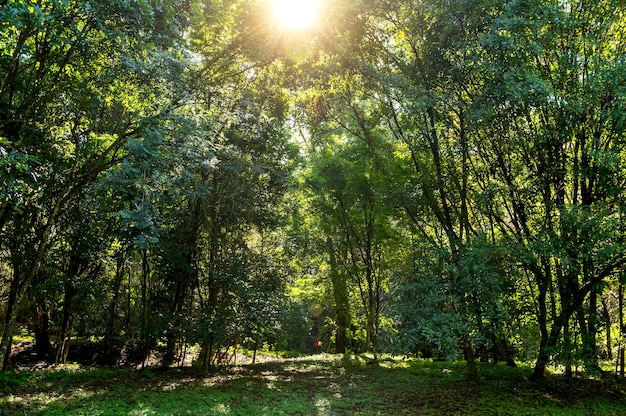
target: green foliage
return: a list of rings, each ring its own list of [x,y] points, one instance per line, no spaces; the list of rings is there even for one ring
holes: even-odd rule
[[[609,280],[623,272],[622,226],[623,182],[623,89],[614,89],[622,81],[624,26],[623,13],[610,13],[612,2],[587,8],[578,3],[540,2],[368,2],[359,17],[364,29],[358,36],[347,31],[336,37],[338,44],[351,48],[351,55],[329,48],[324,69],[330,81],[320,81],[310,107],[315,114],[308,122],[320,157],[330,157],[319,138],[331,136],[360,143],[365,151],[352,147],[355,155],[369,154],[373,163],[364,168],[381,176],[387,199],[404,229],[403,237],[419,247],[418,255],[407,250],[399,274],[407,277],[400,288],[403,319],[397,323],[413,344],[429,344],[453,353],[461,346],[471,362],[467,340],[478,350],[504,336],[510,344],[523,333],[539,330],[541,338],[536,373],[539,377],[558,345],[573,346],[566,341],[559,345],[564,330],[575,324],[583,334],[584,352],[597,361],[598,303]],[[341,155],[325,193],[350,183],[348,175],[352,155]],[[493,253],[498,264],[490,264]],[[512,324],[499,331],[505,321]],[[481,240],[485,250],[476,249]]]
[[[459,340],[466,336],[474,340],[475,345],[487,345],[496,348],[493,344],[496,338],[506,336],[510,314],[504,301],[511,286],[506,271],[506,249],[479,238],[468,245],[454,265],[441,260],[447,254],[434,251],[425,251],[421,257],[417,258],[411,275],[407,275],[399,292],[400,300],[397,306],[400,324],[400,349],[423,354],[432,354],[431,347],[435,348],[436,356],[445,359],[456,359],[460,353]]]
[[[623,300],[626,126],[625,16],[620,1],[430,1],[398,0],[325,3],[329,15],[319,25],[298,35],[278,30],[265,2],[235,1],[70,0],[4,1],[0,6],[0,293],[4,315],[0,358],[9,350],[14,325],[24,322],[32,328],[42,360],[75,336],[100,338],[112,363],[143,363],[153,349],[163,346],[165,366],[184,359],[189,348],[201,348],[205,369],[230,342],[307,351],[321,337],[325,348],[389,349],[439,358],[465,357],[472,372],[475,359],[537,359],[534,376],[542,376],[548,364],[584,365],[589,374],[600,374],[599,356],[622,348]],[[308,403],[298,403],[283,412],[310,412]],[[311,314],[312,304],[319,304],[323,313]]]
[[[14,372],[16,371],[9,371],[0,373],[0,388],[4,393],[8,393],[16,389],[20,386],[24,384],[30,377],[31,373],[28,371]]]

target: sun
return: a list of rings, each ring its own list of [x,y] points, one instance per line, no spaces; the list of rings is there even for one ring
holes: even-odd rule
[[[272,8],[273,13],[278,23],[282,28],[291,30],[306,29],[314,25],[318,18],[321,0],[269,0]]]

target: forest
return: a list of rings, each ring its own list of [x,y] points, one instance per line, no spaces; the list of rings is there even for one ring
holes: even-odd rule
[[[624,308],[626,277],[626,8],[621,0],[324,0],[305,3],[263,0],[0,0],[0,361],[3,371],[11,369],[17,340],[29,335],[36,361],[65,364],[73,350],[88,342],[94,363],[111,366],[137,365],[154,356],[164,368],[192,360],[205,371],[227,361],[233,348],[300,353],[367,354],[374,361],[385,354],[463,362],[469,379],[477,379],[479,362],[532,363],[532,376],[541,380],[552,367],[599,377],[609,371],[624,378],[626,335]]]

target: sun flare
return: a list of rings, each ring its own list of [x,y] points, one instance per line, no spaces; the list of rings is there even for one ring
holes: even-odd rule
[[[320,7],[320,0],[270,0],[273,13],[279,25],[284,28],[292,30],[303,29],[310,27],[317,21]]]

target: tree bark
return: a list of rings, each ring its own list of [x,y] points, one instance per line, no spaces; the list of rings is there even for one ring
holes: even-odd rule
[[[147,249],[142,249],[142,266],[141,289],[141,295],[140,318],[140,325],[142,337],[142,340],[148,332],[149,325],[147,317],[148,315],[148,278],[150,271],[149,261],[148,260]]]
[[[602,311],[602,315],[606,329],[606,345],[607,358],[610,362],[613,360],[612,345],[611,318],[609,309],[605,297],[601,297]]]
[[[63,307],[61,327],[59,337],[59,344],[55,359],[55,364],[64,363],[69,349],[69,340],[71,329],[71,319],[72,311],[71,313],[73,299],[75,294],[75,290],[71,283],[67,283],[65,289],[65,298],[63,303]]]
[[[534,275],[537,280],[538,286],[537,307],[538,305],[538,322],[540,334],[540,343],[538,355],[535,366],[533,376],[535,378],[542,378],[544,374],[546,365],[549,361],[549,355],[546,349],[548,347],[549,339],[549,333],[547,323],[547,283],[545,277],[539,271],[535,271]]]
[[[35,313],[35,326],[34,330],[35,334],[35,350],[39,360],[47,360],[53,348],[50,340],[49,323],[49,316],[48,311],[41,307],[37,306]]]
[[[335,339],[335,352],[342,354],[346,353],[347,329],[349,325],[349,304],[346,280],[339,272],[332,239],[328,238],[327,243],[329,254],[331,270],[331,280],[333,288],[333,292],[335,303],[336,330]]]
[[[113,287],[113,292],[111,301],[109,305],[109,315],[107,323],[106,339],[110,340],[114,334],[114,325],[117,306],[122,281],[124,273],[124,269],[125,255],[122,253],[118,253],[117,265],[115,279]]]
[[[19,268],[14,266],[13,269],[13,275],[11,281],[4,325],[3,335],[0,344],[0,361],[2,364],[2,371],[6,371],[9,369],[10,361],[10,356],[12,341],[12,334],[17,318],[17,310],[19,298],[20,286],[20,278],[21,272]]]
[[[624,328],[624,286],[620,281],[618,292],[619,321],[620,339],[619,354],[620,365],[619,366],[619,373],[620,377],[624,377],[624,359],[624,335],[626,335],[626,328]]]
[[[468,381],[478,381],[478,373],[476,361],[473,349],[470,341],[469,336],[463,336],[462,343],[462,348],[468,371],[467,377]]]
[[[537,360],[534,368],[532,377],[535,379],[542,379],[545,374],[545,370],[550,360],[552,353],[557,348],[560,335],[565,323],[569,321],[571,314],[567,311],[562,311],[561,314],[554,319],[553,325],[547,338],[542,337]]]

